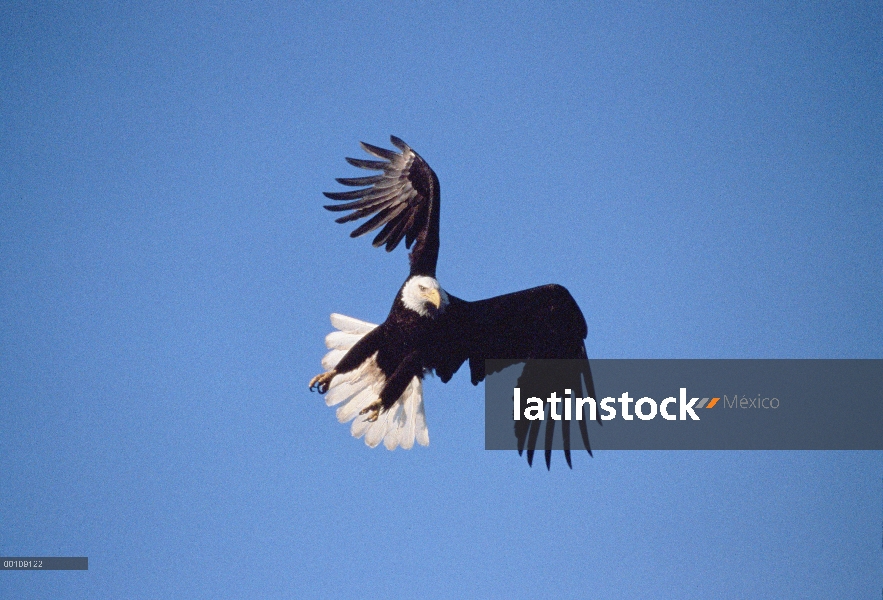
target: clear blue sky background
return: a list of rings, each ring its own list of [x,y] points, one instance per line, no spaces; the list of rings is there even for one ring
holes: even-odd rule
[[[359,174],[342,157],[360,156],[359,139],[386,146],[389,134],[401,136],[428,160],[442,180],[442,242],[438,278],[457,297],[476,299],[555,281],[568,287],[588,317],[590,358],[878,358],[883,356],[883,53],[880,3],[644,3],[597,7],[589,3],[442,4],[349,2],[304,4],[4,3],[0,16],[0,555],[89,556],[88,572],[0,573],[3,598],[315,597],[878,598],[883,584],[883,454],[866,452],[602,452],[576,455],[572,472],[557,452],[550,473],[513,453],[483,451],[483,393],[461,372],[451,384],[426,384],[430,447],[391,452],[355,441],[306,383],[317,373],[332,310],[379,323],[408,271],[405,253],[385,254],[332,221],[320,192],[338,189],[332,178]]]

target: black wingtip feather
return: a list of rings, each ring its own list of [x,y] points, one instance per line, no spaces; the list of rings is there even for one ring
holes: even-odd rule
[[[353,166],[364,169],[373,170],[385,170],[389,164],[386,162],[369,160],[346,157],[346,161]]]
[[[384,196],[380,197],[368,197],[358,200],[338,205],[325,205],[326,210],[335,211],[357,210],[372,208],[374,209],[362,212],[362,216],[366,216],[381,207],[388,205],[391,200],[387,197]]]
[[[364,142],[360,142],[363,149],[370,154],[390,161],[399,156],[396,152],[376,146]]]
[[[329,199],[343,201],[361,198],[371,190],[368,188],[366,189],[354,190],[343,192],[323,192],[323,195]]]
[[[532,466],[533,456],[536,449],[538,436],[539,436],[540,425],[540,421],[531,421],[528,435],[527,446],[528,452],[527,459],[530,466]]]
[[[391,134],[390,139],[391,143],[398,148],[403,152],[411,150],[411,148],[401,139]]]
[[[374,207],[367,207],[355,211],[349,214],[339,218],[334,221],[341,224],[342,224],[363,218],[368,215],[373,214],[375,211]],[[358,233],[359,236],[365,231]]]
[[[379,247],[385,244],[387,245],[386,251],[391,251],[389,244],[393,242],[395,238],[397,229],[403,224],[404,220],[402,219],[391,219],[377,235],[372,242],[372,246]],[[395,248],[394,244],[391,248]]]
[[[554,440],[555,421],[550,418],[546,423],[545,446],[544,453],[547,470],[550,470],[551,466],[552,445]]]
[[[337,182],[343,185],[352,186],[366,186],[375,184],[383,180],[384,176],[383,174],[370,176],[353,178],[336,178]]]
[[[400,216],[392,223],[396,223],[392,229],[386,242],[386,252],[392,252],[397,247],[405,235],[405,230],[409,220]]]
[[[352,232],[351,236],[356,237],[369,232],[385,224],[398,216],[406,206],[400,205],[392,205],[384,207],[380,210],[370,219],[362,224]]]
[[[590,456],[593,456],[589,440],[588,432],[587,428],[587,424],[585,420],[579,420],[579,426],[580,432],[584,445]]]

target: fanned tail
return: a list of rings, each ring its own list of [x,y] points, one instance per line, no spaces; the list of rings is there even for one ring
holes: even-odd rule
[[[376,364],[376,353],[354,370],[336,375],[332,380],[325,398],[326,404],[330,406],[339,405],[336,415],[341,424],[353,420],[351,428],[352,435],[357,438],[364,437],[366,444],[372,448],[383,442],[387,449],[392,450],[399,446],[405,449],[412,449],[415,439],[420,445],[427,446],[429,442],[422,392],[422,383],[419,377],[414,377],[400,398],[374,422],[368,421],[367,416],[358,414],[378,398],[386,380],[383,372]],[[337,330],[327,335],[325,342],[330,351],[322,358],[322,365],[327,370],[333,369],[350,348],[378,325],[335,313],[331,315],[331,323]]]

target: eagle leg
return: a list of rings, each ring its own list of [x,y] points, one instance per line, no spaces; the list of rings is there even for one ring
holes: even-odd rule
[[[321,394],[326,393],[332,380],[337,373],[336,369],[331,370],[316,376],[309,382],[309,387],[310,391],[317,391]]]
[[[379,399],[377,400],[360,411],[359,415],[367,415],[366,420],[370,422],[376,422],[381,412],[385,410],[385,407],[383,405],[382,400]]]

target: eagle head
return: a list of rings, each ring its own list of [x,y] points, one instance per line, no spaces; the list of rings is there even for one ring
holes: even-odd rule
[[[440,286],[435,278],[427,276],[414,276],[407,280],[402,289],[401,299],[405,307],[425,317],[434,317],[444,311],[449,303],[448,295]]]

